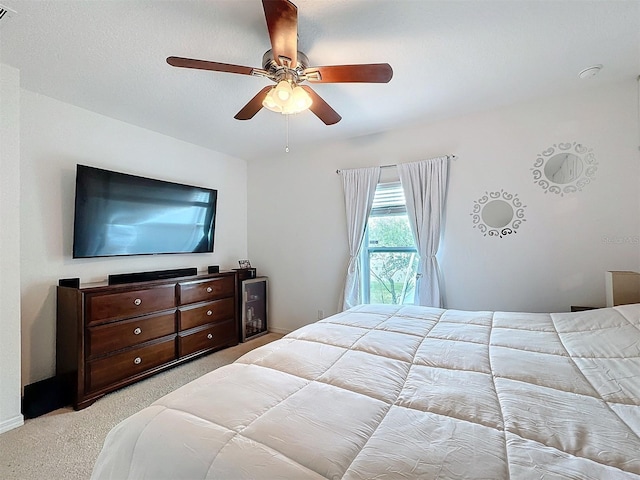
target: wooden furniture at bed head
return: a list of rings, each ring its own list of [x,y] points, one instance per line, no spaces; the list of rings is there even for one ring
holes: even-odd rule
[[[56,375],[65,381],[70,393],[69,397],[75,409],[85,408],[105,394],[188,360],[238,343],[238,295],[236,275],[233,271],[222,273],[119,285],[105,285],[78,287],[57,286],[57,306]]]
[[[608,271],[605,276],[606,286],[606,297],[607,307],[609,307],[626,304],[640,303],[640,273],[629,271]]]

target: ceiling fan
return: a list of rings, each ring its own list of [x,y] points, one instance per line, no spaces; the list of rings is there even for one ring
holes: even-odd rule
[[[298,31],[297,7],[288,0],[262,0],[263,7],[272,48],[263,55],[262,68],[255,68],[223,63],[171,56],[166,59],[171,66],[266,77],[275,82],[276,86],[265,86],[233,117],[239,120],[249,120],[263,107],[284,114],[297,113],[309,109],[328,126],[340,121],[342,117],[309,86],[300,84],[306,81],[312,83],[339,83],[350,82],[373,83],[386,83],[391,80],[393,73],[391,66],[385,63],[326,66],[312,67],[304,53],[297,50]]]

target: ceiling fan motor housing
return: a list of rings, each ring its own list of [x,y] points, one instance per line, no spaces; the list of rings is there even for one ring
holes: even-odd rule
[[[305,72],[309,65],[309,60],[303,52],[297,51],[297,61],[295,66],[291,66],[289,58],[281,57],[279,62],[273,57],[273,52],[270,48],[263,56],[262,63],[263,69],[267,74],[266,76],[277,83],[283,80],[286,80],[295,85],[307,79],[308,75]]]

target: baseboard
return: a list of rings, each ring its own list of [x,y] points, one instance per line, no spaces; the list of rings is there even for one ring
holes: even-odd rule
[[[286,329],[274,328],[270,326],[268,329],[269,331],[269,333],[274,333],[284,335],[286,335],[290,333],[295,330]]]
[[[24,416],[20,414],[12,418],[1,422],[0,423],[0,434],[21,426],[24,424]]]

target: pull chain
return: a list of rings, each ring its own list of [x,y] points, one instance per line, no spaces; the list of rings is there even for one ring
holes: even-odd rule
[[[285,152],[289,154],[289,114],[287,114],[285,115],[286,119],[286,141]]]

